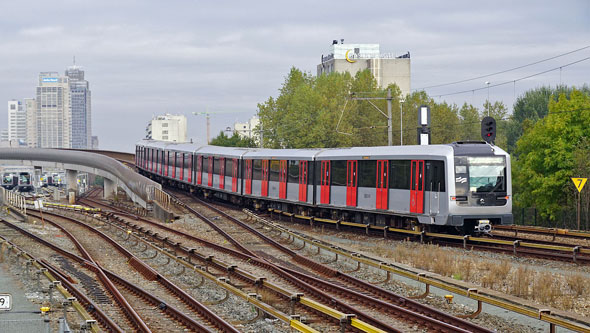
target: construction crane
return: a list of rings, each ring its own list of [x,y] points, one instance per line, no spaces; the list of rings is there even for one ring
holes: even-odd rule
[[[207,144],[211,143],[210,142],[210,115],[213,114],[235,113],[239,113],[235,111],[222,111],[212,112],[206,111],[204,112],[192,112],[193,115],[205,115],[206,117],[206,126]]]

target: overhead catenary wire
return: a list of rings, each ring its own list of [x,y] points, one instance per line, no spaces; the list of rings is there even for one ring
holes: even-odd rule
[[[590,59],[590,56],[582,59],[566,64],[540,72],[529,75],[512,80],[509,80],[504,82],[491,85],[484,87],[477,88],[460,91],[449,93],[444,94],[434,95],[434,97],[440,97],[461,94],[483,90],[508,84],[514,83],[533,77],[548,73],[549,72],[564,68]]]
[[[488,74],[466,79],[445,83],[427,86],[419,88],[412,89],[412,91],[418,91],[427,89],[431,88],[447,86],[467,82],[472,81],[489,77],[505,73],[524,68],[531,66],[551,60],[571,54],[577,52],[590,48],[590,46],[586,46],[581,48],[551,57],[523,65],[504,70]]]

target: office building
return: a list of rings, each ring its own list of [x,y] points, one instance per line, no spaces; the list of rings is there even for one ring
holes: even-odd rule
[[[187,120],[185,115],[178,115],[166,114],[164,115],[154,117],[148,124],[146,130],[146,138],[157,140],[175,142],[187,142]]]
[[[379,44],[345,44],[343,40],[339,43],[334,40],[327,56],[322,55],[321,62],[317,67],[317,75],[328,74],[332,72],[348,72],[353,76],[360,71],[368,69],[373,74],[379,88],[384,88],[393,83],[397,84],[404,96],[410,93],[410,57],[409,52],[400,56],[396,56],[392,53],[382,53]]]
[[[71,119],[71,147],[85,149],[90,148],[92,144],[91,139],[91,92],[89,88],[89,84],[84,77],[84,71],[78,66],[74,65],[66,69],[65,74],[69,82],[69,88]]]
[[[26,113],[21,102],[22,101],[12,100],[8,102],[8,140],[11,141],[13,140],[26,142],[27,136],[27,132]]]
[[[37,146],[41,148],[71,148],[71,126],[72,120],[71,115],[69,79],[65,76],[61,76],[56,72],[41,72],[39,76],[39,82],[36,91],[36,104]]]
[[[26,118],[26,143],[28,147],[33,148],[38,147],[37,136],[37,117],[36,102],[34,98],[25,98],[23,105],[25,110]]]

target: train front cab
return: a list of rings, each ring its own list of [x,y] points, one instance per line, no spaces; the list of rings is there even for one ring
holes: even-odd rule
[[[451,193],[449,209],[449,225],[462,226],[469,232],[476,228],[481,232],[487,232],[482,228],[488,228],[495,224],[513,224],[512,205],[511,166],[510,155],[498,147],[482,142],[459,143],[450,144],[454,150],[453,167],[450,172],[449,178],[453,179]]]

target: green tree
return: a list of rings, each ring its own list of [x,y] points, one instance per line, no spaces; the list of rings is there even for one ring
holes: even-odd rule
[[[513,161],[513,181],[515,189],[514,197],[516,205],[523,207],[536,207],[541,216],[555,221],[564,208],[575,209],[572,198],[576,191],[570,177],[588,177],[588,174],[580,175],[579,172],[588,172],[585,162],[590,154],[588,143],[588,136],[590,132],[590,96],[575,89],[567,96],[561,93],[557,101],[552,99],[548,105],[548,115],[525,130],[522,136],[517,142],[516,157]]]
[[[255,140],[251,138],[246,138],[242,137],[235,131],[232,136],[228,137],[222,130],[218,136],[212,139],[210,143],[212,145],[218,146],[233,147],[240,147],[253,148],[258,146]]]
[[[514,110],[512,115],[506,125],[507,145],[508,152],[513,152],[516,147],[516,143],[523,133],[523,122],[528,121],[534,123],[548,114],[548,105],[551,100],[556,101],[560,94],[565,94],[567,98],[574,88],[561,85],[554,88],[546,86],[541,87],[530,90],[518,97],[514,105]],[[578,90],[590,95],[590,87],[585,85]]]
[[[477,108],[470,104],[464,103],[460,110],[459,109],[460,125],[459,132],[460,140],[465,141],[477,141],[481,140],[481,135],[480,116],[479,112]]]

